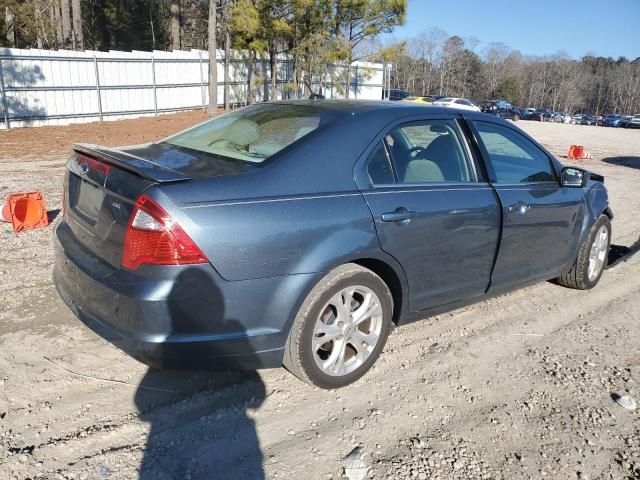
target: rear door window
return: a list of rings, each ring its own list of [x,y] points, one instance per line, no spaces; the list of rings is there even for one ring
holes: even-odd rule
[[[402,125],[393,129],[387,136],[389,148],[396,171],[399,183],[433,183],[456,182],[470,182],[475,181],[474,172],[464,147],[463,140],[455,122],[450,120],[428,120]]]

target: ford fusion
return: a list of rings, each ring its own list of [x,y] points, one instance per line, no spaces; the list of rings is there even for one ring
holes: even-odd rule
[[[366,373],[379,357],[392,327],[550,278],[567,287],[587,290],[597,285],[606,264],[611,234],[611,213],[602,176],[562,164],[532,138],[511,123],[477,112],[393,102],[356,102],[321,100],[267,103],[236,110],[155,143],[117,148],[78,144],[68,162],[64,187],[64,214],[55,231],[56,261],[53,278],[61,298],[83,323],[133,357],[156,368],[208,369],[286,367],[294,376],[325,389],[346,386]]]

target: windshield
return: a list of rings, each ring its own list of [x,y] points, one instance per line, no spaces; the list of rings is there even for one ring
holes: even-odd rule
[[[255,163],[260,163],[304,137],[321,126],[340,116],[341,112],[311,105],[271,104],[263,104],[242,109],[210,120],[165,139],[163,143],[207,153],[229,160],[237,160]]]

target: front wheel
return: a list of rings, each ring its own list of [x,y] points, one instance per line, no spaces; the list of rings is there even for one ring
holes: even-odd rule
[[[369,370],[382,351],[392,325],[393,303],[390,292],[383,280],[373,272],[356,264],[345,264],[329,272],[312,290],[303,303],[295,319],[286,344],[283,363],[290,372],[305,382],[327,389],[343,387],[357,380]]]
[[[571,288],[585,290],[593,288],[599,281],[607,263],[611,234],[611,226],[609,218],[605,215],[601,215],[593,226],[589,234],[581,244],[576,262],[569,271],[556,279],[561,285]]]

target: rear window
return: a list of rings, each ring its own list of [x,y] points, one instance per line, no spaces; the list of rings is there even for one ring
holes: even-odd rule
[[[246,108],[212,119],[165,139],[164,143],[197,151],[230,160],[260,163],[298,141],[318,128],[327,124],[344,115],[342,112],[314,106],[283,104],[266,104]]]

